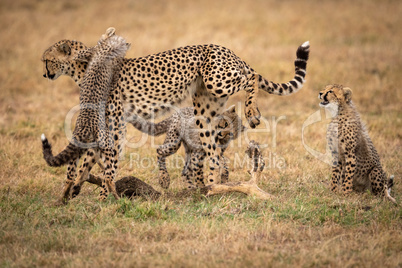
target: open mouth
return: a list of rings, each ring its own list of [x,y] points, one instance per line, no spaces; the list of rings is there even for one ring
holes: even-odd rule
[[[326,107],[329,103],[329,101],[324,101],[320,102],[320,107]]]

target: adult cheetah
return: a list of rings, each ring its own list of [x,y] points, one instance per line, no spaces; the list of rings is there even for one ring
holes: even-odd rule
[[[266,79],[256,72],[246,63],[227,48],[217,45],[196,45],[183,47],[143,57],[128,59],[123,59],[116,87],[121,91],[124,104],[124,110],[127,116],[134,114],[145,119],[155,118],[167,111],[174,105],[179,103],[188,96],[192,97],[194,113],[202,145],[209,159],[210,174],[208,178],[208,183],[215,183],[222,172],[219,163],[220,148],[217,144],[217,120],[212,120],[222,112],[228,97],[241,90],[246,91],[245,114],[250,126],[253,128],[259,124],[260,113],[256,104],[257,93],[261,89],[269,93],[283,96],[294,93],[301,89],[305,81],[306,69],[310,46],[308,42],[304,42],[297,50],[295,64],[295,77],[287,83],[275,83]],[[43,76],[54,81],[61,75],[68,75],[78,82],[86,70],[93,49],[86,47],[82,42],[67,40],[62,40],[49,47],[44,53],[42,58],[45,72]],[[88,60],[82,60],[79,54],[88,54]]]
[[[352,92],[350,88],[339,85],[328,85],[319,94],[319,99],[322,100],[319,107],[324,107],[330,111],[333,117],[331,122],[328,127],[327,136],[328,145],[332,153],[333,160],[331,187],[332,192],[337,190],[340,183],[344,194],[350,193],[353,190],[360,192],[370,189],[375,194],[384,194],[391,202],[396,203],[395,199],[390,196],[391,188],[393,184],[393,176],[388,180],[382,168],[379,156],[357,111],[352,101]]]

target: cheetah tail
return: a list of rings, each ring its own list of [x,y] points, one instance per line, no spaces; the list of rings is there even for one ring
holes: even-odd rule
[[[142,132],[152,136],[159,136],[166,133],[168,131],[168,127],[171,123],[171,119],[170,117],[156,124],[141,118],[135,115],[133,115],[126,118],[126,122],[128,122],[132,124],[136,129]]]
[[[294,63],[295,67],[295,75],[293,79],[286,83],[275,83],[267,80],[261,76],[259,78],[259,85],[258,83],[259,88],[271,94],[279,95],[283,96],[288,95],[295,93],[300,90],[303,86],[305,82],[305,79],[308,57],[309,59],[310,45],[308,40],[298,47],[296,54],[297,57]]]
[[[48,165],[51,166],[55,167],[64,165],[68,163],[68,162],[77,158],[83,153],[83,149],[80,148],[71,143],[60,153],[56,156],[53,156],[51,144],[48,141],[44,134],[41,135],[43,154],[44,158]]]
[[[393,203],[397,205],[397,203],[395,199],[390,195],[392,186],[393,186],[394,182],[394,175],[391,175],[387,182],[386,183],[384,189],[385,197]]]
[[[394,184],[394,175],[391,175],[388,180],[387,184],[389,193],[390,193],[392,188]]]

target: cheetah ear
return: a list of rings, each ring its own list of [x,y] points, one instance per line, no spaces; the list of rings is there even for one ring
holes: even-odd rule
[[[347,103],[349,103],[351,101],[352,97],[352,91],[349,87],[345,87],[344,89],[343,87],[344,96]]]
[[[230,106],[228,109],[225,110],[230,113],[235,113],[235,105]]]
[[[58,47],[59,51],[67,55],[71,55],[71,49],[69,45],[65,42],[63,43]]]

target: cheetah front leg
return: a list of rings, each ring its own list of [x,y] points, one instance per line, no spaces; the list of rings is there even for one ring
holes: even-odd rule
[[[336,122],[331,122],[328,128],[327,134],[326,136],[328,144],[327,143],[328,148],[326,149],[331,152],[332,162],[332,167],[331,186],[331,191],[336,192],[338,191],[338,187],[341,180],[342,173],[343,167],[342,160],[341,158],[340,160],[338,138],[339,140],[338,131],[338,123]]]
[[[108,149],[110,148],[103,150],[103,153],[105,157],[105,168],[102,181],[102,187],[99,198],[100,200],[104,200],[108,197],[108,193],[112,193],[116,200],[120,199],[120,197],[117,193],[114,180],[117,174],[118,166],[118,160],[119,156],[118,155],[118,151],[115,149]]]
[[[341,165],[337,165],[332,167],[331,185],[331,191],[336,192],[338,191],[338,186],[340,181],[342,169],[342,167]]]
[[[163,144],[157,149],[158,159],[159,172],[158,176],[159,182],[162,188],[167,189],[169,189],[168,188],[170,184],[170,177],[168,171],[166,167],[166,158],[171,155],[177,152],[177,151],[180,147],[181,143],[181,140],[179,134],[175,131],[168,131],[168,133]]]
[[[192,154],[191,153],[190,171],[188,175],[187,176],[188,188],[192,188],[194,187],[193,182],[193,180],[197,188],[201,188],[205,186],[204,181],[203,170],[203,166],[204,160],[206,155],[203,149],[197,149],[199,150],[194,150]]]
[[[331,185],[331,191],[336,192],[338,191],[338,187],[341,180],[342,173],[343,167],[342,160],[340,159],[339,158],[338,148],[336,146],[336,148],[330,144],[329,143],[329,147],[332,153],[332,166]]]
[[[229,178],[229,172],[228,161],[229,161],[224,155],[224,150],[222,149],[220,161],[220,166],[222,167],[221,174],[221,183],[227,183]]]
[[[218,134],[217,132],[218,120],[214,117],[222,113],[223,107],[227,100],[227,98],[218,98],[214,97],[207,92],[204,87],[200,87],[194,95],[193,100],[194,111],[196,126],[198,128],[200,140],[204,151],[209,159],[209,166],[210,172],[207,181],[207,185],[220,182],[221,175],[220,172],[220,155],[221,149],[218,145]]]
[[[356,142],[353,138],[353,140],[347,139],[345,137],[345,142],[341,145],[345,148],[343,148],[343,152],[345,152],[345,158],[344,165],[342,165],[342,190],[343,194],[348,194],[352,192],[353,188],[353,178],[355,173],[356,167],[356,156],[355,152]]]
[[[182,171],[181,176],[183,182],[187,183],[189,189],[194,188],[194,184],[192,183],[192,179],[194,175],[194,171],[192,165],[193,154],[191,149],[184,143],[185,151],[185,164]]]

